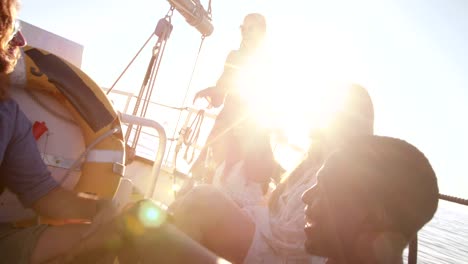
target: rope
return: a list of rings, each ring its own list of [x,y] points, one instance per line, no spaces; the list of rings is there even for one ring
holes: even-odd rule
[[[147,110],[154,88],[156,82],[156,78],[159,72],[160,67],[162,59],[161,59],[163,55],[165,50],[168,37],[170,33],[170,30],[164,30],[162,38],[164,39],[161,42],[159,47],[154,47],[153,52],[157,52],[160,53],[158,59],[156,63],[156,65],[151,74],[149,87],[151,88],[147,90],[146,99],[148,100],[143,100],[143,106],[141,114],[141,116],[146,116]],[[166,18],[169,22],[170,24],[171,18],[172,17],[167,15]],[[169,12],[173,12],[173,7],[171,7],[171,11]]]
[[[191,146],[198,141],[199,136],[201,128],[204,118],[204,110],[199,110],[192,123],[187,129],[183,139],[183,141],[186,146],[186,150],[184,155],[184,159],[190,164],[193,160],[195,152],[195,148],[192,148],[192,153],[189,159],[188,158],[188,153]]]
[[[152,95],[155,86],[156,80],[160,67],[162,59],[161,59],[164,53],[166,45],[166,40],[162,40],[161,43],[159,47],[155,47],[154,52],[160,53],[158,55],[158,57],[156,62],[156,66],[152,66],[154,67],[151,73],[149,85],[149,89],[147,89],[146,94],[146,100],[143,100],[143,105],[142,107],[140,116],[145,117],[146,115],[150,99]],[[137,148],[136,147],[136,143],[138,142],[141,132],[141,126],[138,126],[135,137],[135,139],[133,142],[133,147]],[[164,39],[166,39],[166,38],[169,33],[167,31],[163,33]],[[169,20],[170,22],[170,18],[169,16]]]
[[[187,111],[191,109],[188,107],[173,106],[156,102],[149,100],[151,101],[145,100],[147,99],[142,99],[142,101],[148,101],[149,104],[151,104],[167,108],[180,111]],[[137,98],[137,96],[132,94],[133,95],[128,95],[132,98]]]
[[[165,17],[159,20],[157,27],[162,27],[162,31],[155,30],[155,35],[158,35],[158,39],[153,48],[153,53],[147,68],[147,70],[138,95],[135,104],[134,109],[132,114],[135,115],[140,111],[140,116],[144,117],[146,114],[148,103],[152,94],[157,74],[158,74],[162,59],[165,50],[166,42],[170,35],[172,30],[171,18],[173,14],[174,6],[171,6]],[[137,126],[134,136],[131,148],[136,148],[136,144],[138,141],[141,131],[141,126]],[[126,132],[125,137],[125,142],[129,142],[130,134],[133,129],[133,124],[130,124]],[[140,104],[143,99],[143,105],[140,110]]]
[[[443,194],[439,194],[439,199],[440,199],[451,202],[457,203],[459,204],[468,206],[468,200],[466,199],[459,198],[454,196],[445,195]]]
[[[79,167],[86,156],[94,147],[108,137],[113,135],[121,131],[119,127],[114,127],[103,134],[101,135],[88,145],[84,152],[77,158],[67,171],[63,177],[59,182],[61,186],[67,179],[68,179],[71,174],[72,171]]]
[[[171,19],[173,15],[175,8],[175,6],[171,5],[168,11],[165,16],[166,20],[167,18],[170,23],[171,21]]]
[[[171,109],[180,111],[184,111],[189,110],[189,107],[176,107],[163,104],[155,102],[151,102],[150,100],[150,103],[163,107],[165,107]]]
[[[121,78],[126,72],[136,59],[144,48],[148,43],[150,41],[154,34],[154,32],[152,32],[149,38],[148,38],[144,44],[132,59],[130,62],[119,76],[115,81],[113,84],[106,93],[108,95],[113,90],[115,86]]]
[[[208,5],[208,6],[207,10],[208,16],[210,19],[211,21],[212,17],[212,0],[209,0]]]
[[[175,148],[174,161],[174,168],[177,168],[177,157],[180,150],[182,144],[186,145],[186,149],[184,155],[184,159],[189,163],[191,163],[195,155],[195,148],[192,148],[192,152],[191,156],[189,160],[187,159],[190,146],[194,143],[198,141],[198,139],[204,117],[204,110],[199,110],[196,115],[190,126],[181,129],[179,133],[179,137],[177,140],[178,142]],[[173,186],[177,185],[176,184],[176,175],[173,175]],[[174,198],[178,197],[177,196],[177,190],[173,190]],[[191,184],[190,181],[185,184]],[[178,172],[176,169],[174,173]]]
[[[198,64],[199,59],[204,42],[205,38],[206,37],[202,35],[200,45],[198,51],[193,68],[192,69],[191,78],[190,76],[189,82],[187,86],[182,105],[185,105],[185,103],[187,99],[188,93],[190,89],[194,75],[196,68]],[[177,131],[176,131],[181,119],[182,113],[183,112],[180,112],[177,120],[175,128],[173,132],[172,138],[174,138]],[[169,153],[172,147],[172,142],[169,148]],[[166,158],[166,163],[167,161],[169,155],[167,155]]]

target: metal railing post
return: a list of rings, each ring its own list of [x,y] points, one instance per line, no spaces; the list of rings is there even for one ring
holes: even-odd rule
[[[166,143],[167,139],[166,135],[165,130],[159,123],[153,120],[146,118],[131,115],[124,113],[119,112],[120,119],[123,123],[132,124],[155,128],[159,135],[158,145],[158,149],[153,165],[152,170],[152,174],[150,187],[146,194],[146,198],[152,198],[154,194],[156,188],[156,184],[159,176],[163,160],[166,149]]]

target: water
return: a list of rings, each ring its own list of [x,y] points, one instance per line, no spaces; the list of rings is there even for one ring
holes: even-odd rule
[[[433,219],[419,233],[419,241],[418,264],[468,264],[468,206],[459,205],[443,201],[441,201],[437,212]]]

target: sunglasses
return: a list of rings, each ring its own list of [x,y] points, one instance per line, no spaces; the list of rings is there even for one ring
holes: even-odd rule
[[[242,32],[252,32],[257,30],[258,29],[254,26],[248,26],[240,25],[240,28]]]

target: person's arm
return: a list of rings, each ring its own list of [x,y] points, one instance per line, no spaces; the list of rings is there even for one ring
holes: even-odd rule
[[[238,51],[231,51],[227,57],[225,63],[223,72],[219,78],[215,86],[204,89],[198,92],[197,93],[194,98],[194,101],[199,98],[206,98],[213,107],[218,107],[222,104],[227,93],[235,82],[236,71],[238,70]]]
[[[90,199],[81,197],[72,191],[67,190],[61,187],[57,187],[42,197],[31,206],[39,215],[55,219],[78,219],[91,221],[98,211],[98,204],[97,200]]]
[[[2,143],[7,145],[1,168],[2,178],[6,187],[15,193],[23,204],[36,210],[40,215],[52,218],[61,219],[91,219],[97,211],[96,206],[96,201],[82,198],[71,191],[66,190],[59,186],[58,182],[53,179],[37,148],[37,144],[33,136],[31,123],[13,100],[11,100],[3,103],[8,112],[4,112],[0,121],[3,128],[9,128],[8,132],[11,136]]]
[[[217,92],[223,96],[225,96],[232,86],[235,85],[236,80],[236,76],[240,66],[239,58],[240,56],[239,51],[231,51],[227,57],[225,63],[223,72],[219,78],[216,84]]]

